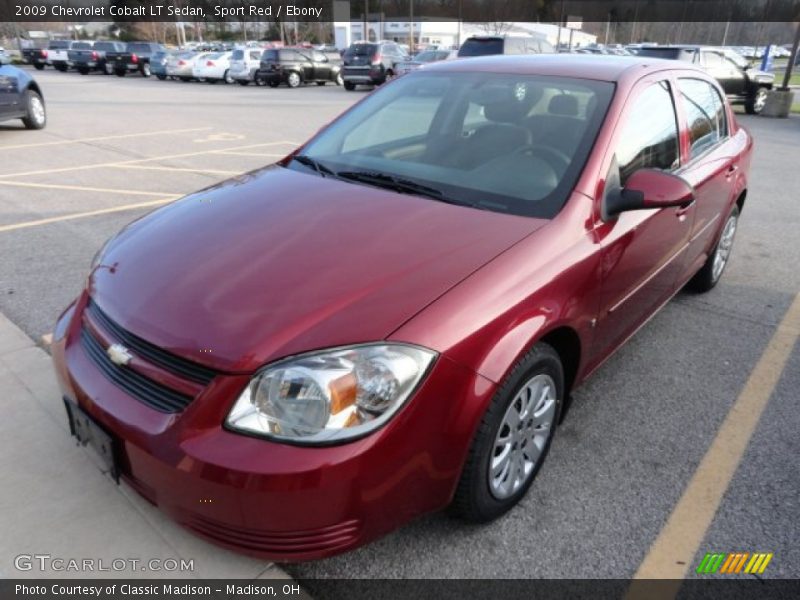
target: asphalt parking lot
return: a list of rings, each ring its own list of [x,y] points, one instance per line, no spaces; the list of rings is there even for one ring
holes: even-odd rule
[[[336,558],[285,568],[294,577],[629,578],[656,559],[655,572],[668,577],[677,562],[695,565],[706,552],[770,552],[775,554],[763,577],[800,578],[800,547],[797,543],[800,518],[800,410],[800,326],[785,323],[780,334],[792,336],[786,366],[776,374],[774,387],[768,375],[776,330],[800,291],[800,225],[798,151],[800,147],[800,117],[780,120],[739,116],[756,141],[751,183],[732,259],[721,285],[705,296],[682,292],[579,390],[539,477],[521,505],[493,524],[471,527],[442,514],[428,516],[371,545]],[[0,125],[0,311],[41,345],[59,312],[81,289],[93,253],[118,229],[154,207],[218,181],[272,162],[284,155],[364,94],[327,86],[293,90],[197,84],[46,71],[35,73],[47,100],[49,123],[43,132],[28,132],[14,121]],[[748,398],[765,397],[763,415],[749,414],[756,428],[729,484],[713,480],[727,465],[713,463],[697,470],[733,407],[748,407]],[[712,505],[715,485],[725,491],[694,556],[683,556],[664,527],[679,505],[693,515]],[[683,495],[698,480],[700,505]]]

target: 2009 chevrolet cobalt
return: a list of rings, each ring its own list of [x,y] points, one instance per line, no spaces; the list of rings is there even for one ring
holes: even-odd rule
[[[703,292],[715,286],[726,267],[746,193],[752,139],[737,123],[717,83],[698,69],[666,60],[557,56],[475,58],[427,66],[369,95],[282,162],[222,183],[157,210],[127,226],[95,256],[85,290],[57,321],[52,351],[73,433],[101,451],[111,471],[194,532],[226,546],[277,560],[303,560],[328,556],[365,543],[421,514],[449,506],[469,521],[488,521],[508,511],[527,491],[547,454],[567,396],[686,283]]]

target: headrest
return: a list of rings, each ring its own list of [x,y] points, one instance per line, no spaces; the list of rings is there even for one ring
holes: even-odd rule
[[[578,114],[578,101],[575,96],[566,94],[560,94],[552,98],[549,103],[548,108],[549,114],[576,117]]]
[[[542,96],[543,92],[540,87],[520,82],[514,85],[485,85],[473,94],[473,101],[484,106],[484,115],[488,120],[498,123],[519,123],[530,111],[532,106],[536,104]]]

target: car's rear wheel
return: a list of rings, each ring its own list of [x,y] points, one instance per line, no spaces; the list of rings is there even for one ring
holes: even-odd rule
[[[338,73],[336,76],[335,82],[337,86],[342,86],[344,82],[341,73]]]
[[[564,391],[563,367],[555,350],[549,344],[539,343],[534,346],[515,366],[495,394],[477,429],[450,509],[467,521],[484,522],[497,518],[513,507],[524,495],[532,483],[548,452],[561,408]]]
[[[738,206],[735,205],[727,218],[717,243],[704,264],[689,283],[689,287],[695,291],[702,293],[707,292],[717,285],[729,261],[732,250],[740,212]]]
[[[745,109],[747,114],[760,114],[765,106],[768,94],[767,88],[763,87],[758,87],[747,99],[745,103]]]
[[[45,127],[46,123],[46,111],[44,103],[40,95],[35,91],[28,89],[24,94],[26,110],[26,116],[22,118],[23,123],[27,129],[41,129]]]
[[[37,64],[39,63],[33,65],[36,70],[42,70],[46,67],[45,66],[44,64]]]
[[[224,83],[229,84],[230,84],[234,83],[234,78],[230,75],[229,70],[226,70],[223,75],[223,79]]]
[[[302,82],[302,80],[299,74],[295,72],[290,72],[287,76],[286,80],[287,84],[290,88],[295,88],[299,87]]]
[[[355,83],[346,81],[344,81],[343,85],[346,91],[354,91],[356,87]]]
[[[144,63],[141,68],[140,71],[142,76],[146,78],[150,77],[151,75],[151,68],[149,64],[150,63]]]

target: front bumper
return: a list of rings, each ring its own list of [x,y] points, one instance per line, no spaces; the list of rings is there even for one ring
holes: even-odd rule
[[[294,561],[316,559],[336,554],[363,544],[424,513],[445,507],[452,497],[474,429],[495,388],[493,383],[441,356],[416,394],[386,426],[363,439],[336,446],[303,448],[225,431],[222,423],[236,397],[249,381],[249,375],[218,375],[181,413],[167,414],[156,411],[124,392],[96,368],[80,343],[82,312],[87,300],[85,294],[58,320],[51,353],[63,395],[75,402],[119,442],[119,463],[122,479],[181,524],[205,538],[223,546],[271,560]]]

